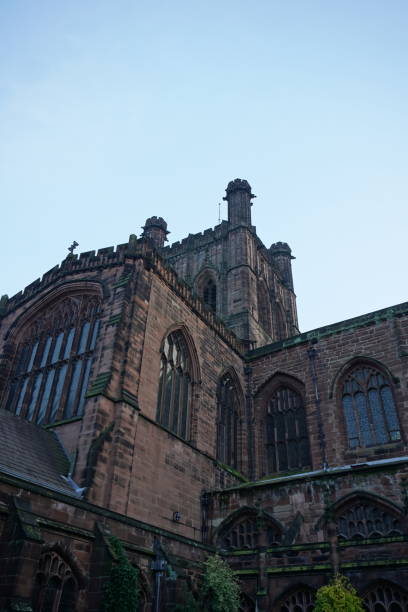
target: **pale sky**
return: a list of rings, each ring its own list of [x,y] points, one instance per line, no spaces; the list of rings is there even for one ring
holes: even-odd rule
[[[0,294],[13,295],[65,258],[69,244],[76,239],[79,252],[124,243],[131,232],[140,235],[145,219],[154,214],[165,217],[172,242],[218,223],[218,205],[231,178],[247,178],[254,191],[253,222],[266,246],[279,240],[289,242],[295,256],[293,267],[301,331],[304,331],[408,300],[405,277],[408,188],[408,3],[404,0],[299,0],[205,1],[3,0],[0,4],[0,198],[2,214]],[[220,213],[226,218],[225,202]]]

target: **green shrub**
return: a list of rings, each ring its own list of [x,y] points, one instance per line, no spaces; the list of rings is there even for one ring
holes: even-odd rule
[[[204,565],[204,571],[202,579],[202,591],[203,609],[209,612],[238,612],[240,604],[240,586],[231,569],[225,561],[217,554],[208,558]]]
[[[132,566],[127,557],[120,540],[114,537],[109,537],[109,543],[116,558],[116,563],[112,564],[109,580],[105,586],[104,595],[103,608],[104,612],[134,612],[138,611],[140,585],[139,584],[139,573],[137,569]]]
[[[315,603],[314,612],[364,612],[362,601],[357,594],[356,590],[353,588],[347,578],[338,573],[329,584],[318,589]]]

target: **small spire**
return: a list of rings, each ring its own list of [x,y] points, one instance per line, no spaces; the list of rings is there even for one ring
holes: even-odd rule
[[[79,244],[75,239],[69,248],[68,246],[69,256],[72,256],[74,251],[79,245]]]

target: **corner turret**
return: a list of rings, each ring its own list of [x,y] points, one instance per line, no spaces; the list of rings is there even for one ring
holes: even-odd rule
[[[162,217],[153,216],[147,219],[144,226],[141,228],[144,230],[142,236],[151,240],[156,248],[161,248],[167,240],[167,234],[169,234],[169,231],[167,231],[167,224]]]
[[[228,202],[228,222],[234,225],[251,225],[251,199],[257,196],[251,193],[251,187],[247,181],[238,178],[233,181],[230,181],[226,189],[226,195],[223,199]]]
[[[292,273],[291,260],[296,258],[292,256],[291,249],[287,243],[281,242],[273,243],[269,250],[271,263],[278,271],[285,285],[293,291],[293,278]]]

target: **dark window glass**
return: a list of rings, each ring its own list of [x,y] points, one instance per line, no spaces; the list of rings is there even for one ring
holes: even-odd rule
[[[408,593],[400,587],[387,582],[381,582],[371,586],[371,587],[365,595],[363,599],[364,609],[368,612],[406,612],[408,609]]]
[[[215,313],[217,308],[217,288],[215,282],[210,278],[205,284],[203,288],[203,300],[206,305]]]
[[[51,551],[42,555],[40,559],[38,573],[36,579],[37,589],[35,610],[39,612],[73,612],[76,608],[78,588],[76,580],[69,565],[55,552]]]
[[[282,598],[276,608],[280,612],[313,612],[314,608],[315,597],[313,591],[305,588],[306,589],[299,589],[290,593]]]
[[[185,340],[181,332],[177,331],[169,335],[164,342],[161,358],[157,412],[156,417],[158,422],[183,438],[187,438],[188,434],[190,405],[191,367],[191,361]]]
[[[278,545],[281,541],[281,534],[278,528],[273,523],[255,516],[247,516],[238,520],[225,530],[221,534],[218,541],[218,545],[222,548],[227,550],[236,549],[253,549],[260,545],[272,547]]]
[[[217,459],[222,462],[235,468],[238,467],[238,433],[239,415],[238,392],[231,376],[227,373],[220,381],[217,392]]]
[[[268,405],[266,419],[267,447],[267,469],[268,473],[290,470],[310,466],[310,459],[309,442],[307,432],[305,412],[301,396],[291,388],[280,386],[273,393]]]
[[[363,447],[384,444],[401,439],[399,424],[392,392],[389,382],[380,371],[370,366],[357,366],[348,375],[343,384],[342,402],[349,444],[349,448]]]
[[[82,413],[91,368],[92,354],[95,344],[100,323],[97,318],[99,310],[98,301],[94,296],[85,295],[64,299],[49,307],[41,318],[36,319],[27,330],[17,350],[14,372],[10,380],[5,408],[40,424],[48,423]]]
[[[382,508],[368,502],[357,502],[348,508],[337,517],[337,522],[339,539],[346,540],[363,539],[398,536],[402,534],[402,529],[400,519]]]

